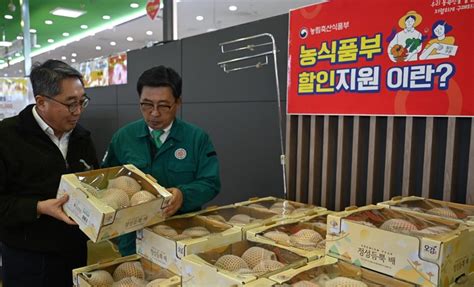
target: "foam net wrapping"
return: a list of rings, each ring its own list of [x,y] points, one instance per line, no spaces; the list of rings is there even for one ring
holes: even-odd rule
[[[83,274],[89,284],[93,286],[102,287],[106,287],[112,285],[114,282],[112,275],[108,272],[104,270],[95,270],[97,271],[85,272]]]
[[[432,217],[426,217],[420,216],[414,213],[404,212],[392,209],[383,208],[381,209],[371,209],[355,212],[344,218],[344,220],[348,220],[373,228],[377,228],[396,233],[406,234],[411,236],[426,237],[435,237],[448,234],[459,227],[459,223],[438,218]]]
[[[216,260],[215,266],[222,269],[233,272],[242,269],[248,269],[249,267],[245,261],[240,257],[235,255],[229,254],[221,256],[217,261]]]
[[[248,249],[242,254],[242,258],[247,264],[250,268],[254,268],[258,263],[264,260],[276,260],[277,258],[274,252],[268,250],[264,248],[256,246],[253,246]]]
[[[134,194],[133,195],[130,200],[130,205],[133,206],[147,202],[152,200],[156,198],[153,194],[145,190],[141,190],[143,191],[139,191]]]
[[[394,204],[393,206],[412,211],[422,213],[448,218],[465,220],[474,218],[474,205],[463,205],[461,204],[455,205],[448,202],[431,200],[432,199],[424,199],[420,198],[420,199],[402,201]]]
[[[121,264],[115,269],[113,273],[113,277],[114,281],[119,281],[124,278],[129,277],[135,277],[140,279],[144,279],[145,275],[144,270],[140,262],[136,261],[132,262],[125,262]]]

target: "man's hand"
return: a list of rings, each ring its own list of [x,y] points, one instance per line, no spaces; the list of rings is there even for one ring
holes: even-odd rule
[[[183,196],[181,191],[177,188],[169,188],[167,189],[172,195],[172,197],[170,201],[168,206],[165,208],[164,212],[166,217],[168,217],[174,215],[182,205],[183,201]]]
[[[45,214],[43,215],[48,215],[64,222],[71,225],[77,225],[77,223],[70,219],[64,212],[62,208],[63,204],[67,202],[69,198],[68,195],[64,195],[64,196],[58,199],[51,199],[43,201],[38,201],[37,206],[37,213],[38,215]]]

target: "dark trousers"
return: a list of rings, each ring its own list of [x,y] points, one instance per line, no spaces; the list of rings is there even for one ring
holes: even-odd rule
[[[3,287],[10,287],[36,286],[53,287],[69,287],[73,285],[72,276],[72,269],[87,265],[86,264],[87,251],[75,255],[61,255],[35,252],[19,249],[3,244],[1,253],[2,259]]]

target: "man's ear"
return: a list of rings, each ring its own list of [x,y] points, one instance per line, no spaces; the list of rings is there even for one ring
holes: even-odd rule
[[[41,96],[42,95],[37,95],[36,97],[35,95],[36,106],[40,109],[42,109],[44,107],[45,103],[45,97]]]

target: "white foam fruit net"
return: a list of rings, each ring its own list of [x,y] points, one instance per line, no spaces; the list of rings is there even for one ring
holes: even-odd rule
[[[275,260],[277,259],[275,253],[264,248],[259,247],[257,246],[253,246],[248,249],[242,254],[242,258],[247,264],[250,268],[254,268],[258,263],[264,260]]]
[[[268,272],[272,272],[279,269],[284,267],[286,265],[278,261],[269,259],[267,260],[263,260],[258,263],[252,270],[258,275],[263,274]]]
[[[108,188],[102,193],[102,197],[100,199],[106,204],[114,209],[117,209],[127,207],[131,204],[130,203],[129,197],[126,192],[120,189],[116,188]]]
[[[191,237],[200,237],[208,235],[211,233],[209,230],[204,227],[200,226],[193,226],[195,227],[190,227],[184,230],[183,230],[182,234]]]
[[[236,271],[240,269],[244,269],[244,268],[248,269],[249,267],[245,261],[241,258],[238,256],[230,254],[220,256],[214,265],[217,267],[231,272]]]
[[[145,190],[142,190],[137,192],[131,197],[130,202],[131,206],[133,206],[150,201],[156,198],[153,194]]]
[[[128,194],[130,198],[137,192],[141,190],[141,185],[133,178],[129,176],[123,175],[124,176],[119,176],[115,178],[109,180],[108,184],[108,188],[117,188],[123,190]]]
[[[132,276],[133,277],[126,277],[112,284],[112,287],[146,287],[148,282],[146,280]]]
[[[85,272],[83,273],[88,283],[93,286],[97,286],[101,287],[110,286],[114,281],[111,274],[108,272],[104,270],[95,270],[97,271]]]
[[[115,269],[113,273],[113,277],[114,281],[119,281],[124,278],[129,277],[135,277],[140,279],[144,279],[145,275],[144,270],[140,262],[134,261],[136,262],[126,262],[121,264]]]

